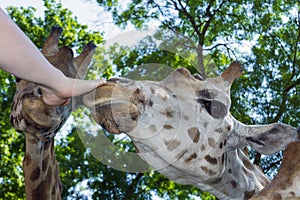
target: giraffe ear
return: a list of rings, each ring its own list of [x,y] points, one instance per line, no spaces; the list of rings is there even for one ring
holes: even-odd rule
[[[288,144],[299,139],[299,129],[298,131],[294,128],[288,125],[284,124],[275,123],[268,125],[250,125],[252,126],[244,125],[240,126],[241,124],[238,125],[234,131],[233,137],[230,141],[231,145],[229,146],[236,146],[240,147],[247,144],[254,148],[257,151],[262,154],[271,155],[279,151],[284,149]]]
[[[271,155],[278,151],[282,150],[290,143],[298,140],[298,134],[296,129],[288,125],[275,123],[277,124],[255,126],[251,128],[250,127],[250,132],[252,132],[251,136],[246,137],[247,142],[257,151],[263,154]]]

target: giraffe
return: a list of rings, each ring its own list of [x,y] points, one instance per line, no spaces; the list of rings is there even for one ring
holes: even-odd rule
[[[64,106],[50,106],[45,104],[42,99],[42,93],[37,84],[16,78],[17,90],[14,97],[11,115],[11,123],[16,129],[25,132],[26,144],[26,151],[22,166],[25,178],[25,183],[26,199],[35,200],[46,200],[61,199],[61,195],[63,187],[59,174],[58,164],[55,157],[54,138],[56,134],[66,121],[72,110],[71,104]],[[59,37],[62,33],[62,27],[54,26],[41,51],[44,56],[55,66],[62,71],[65,75],[73,78],[75,77],[83,79],[87,68],[94,52],[95,46],[92,41],[84,47],[82,54],[73,59],[73,51],[68,47],[58,48]],[[80,101],[73,98],[73,101]]]
[[[275,199],[279,200],[280,199],[300,199],[300,157],[299,158],[300,150],[300,141],[296,141],[289,144],[285,149],[281,167],[276,177],[272,181],[271,183],[253,197],[251,200],[256,200]]]
[[[105,84],[83,97],[83,104],[91,109],[94,120],[110,133],[116,134],[124,132],[131,138],[141,157],[156,170],[171,180],[181,184],[187,184],[196,186],[202,190],[207,191],[219,198],[224,200],[239,199],[249,199],[270,183],[270,182],[258,167],[253,165],[241,149],[249,145],[257,151],[261,153],[270,155],[282,149],[291,142],[298,140],[299,131],[289,125],[277,123],[266,125],[245,125],[234,118],[229,111],[231,105],[230,94],[230,88],[235,79],[242,74],[243,68],[241,64],[235,61],[218,77],[201,80],[191,75],[188,70],[181,68],[176,70],[160,81],[137,81],[121,78],[112,78]],[[294,194],[300,195],[295,191],[291,191],[290,196]]]

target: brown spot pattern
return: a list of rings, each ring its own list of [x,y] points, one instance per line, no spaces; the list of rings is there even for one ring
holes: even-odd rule
[[[223,194],[227,196],[228,195],[230,194],[228,192],[224,187],[221,191]]]
[[[192,161],[193,159],[197,158],[197,155],[198,154],[195,153],[191,154],[187,159],[186,158],[184,162],[188,163]]]
[[[236,188],[237,186],[237,182],[233,180],[230,182],[233,188]]]
[[[201,165],[201,169],[205,172],[211,176],[216,174],[216,172],[212,171],[213,170],[206,168],[208,167],[202,166]]]
[[[173,118],[175,111],[174,111],[169,108],[168,108],[164,111],[159,113],[161,113],[161,114],[166,116],[168,118]]]
[[[40,174],[40,170],[41,172],[40,167],[36,167],[31,173],[30,178],[31,181],[35,181],[39,178]]]
[[[281,194],[277,193],[274,195],[274,200],[282,200],[282,198]]]
[[[217,184],[221,182],[222,182],[222,177],[218,177],[220,178],[217,178],[210,182],[212,184]]]
[[[201,147],[201,151],[205,151],[206,148],[205,145],[202,145]]]
[[[189,129],[188,128],[188,133],[189,137],[193,140],[194,143],[198,143],[199,142],[200,134],[200,133],[198,129],[199,128],[193,127]]]
[[[24,160],[25,162],[25,166],[28,167],[31,163],[32,159],[30,154],[28,153],[26,153],[25,156]]]
[[[219,128],[214,131],[218,133],[223,133],[223,130],[220,128]]]
[[[217,159],[210,156],[211,155],[207,155],[204,157],[207,162],[213,165],[217,165]]]
[[[174,127],[170,125],[166,124],[162,127],[165,129],[170,130],[170,129],[174,129]]]
[[[291,196],[294,197],[296,196],[295,192],[290,192]]]
[[[152,107],[154,103],[153,102],[151,99],[149,102],[149,106]]]
[[[216,143],[214,139],[212,138],[208,138],[208,142],[209,146],[214,147]]]
[[[177,140],[171,140],[167,141],[164,141],[165,145],[166,145],[168,150],[171,151],[175,149],[179,146],[181,142]]]
[[[255,194],[255,190],[251,190],[253,191],[245,191],[244,194],[244,199],[249,199]]]
[[[45,180],[41,181],[41,182],[36,189],[32,190],[32,199],[54,199],[54,197],[51,197],[50,192],[51,186],[53,182],[52,181],[52,170],[50,166],[47,173]],[[56,189],[55,192],[57,191]],[[48,192],[45,192],[46,191]]]
[[[231,130],[231,126],[229,126],[231,125],[227,126],[227,131],[230,131]]]

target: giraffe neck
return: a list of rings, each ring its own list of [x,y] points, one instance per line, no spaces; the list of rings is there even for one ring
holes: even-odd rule
[[[224,171],[222,175],[214,179],[207,181],[205,185],[198,184],[197,186],[201,189],[205,189],[210,192],[217,195],[221,199],[227,200],[236,199],[248,199],[252,197],[256,193],[269,184],[269,180],[265,176],[261,170],[255,166],[251,164],[250,160],[247,157],[242,150],[238,149],[236,150],[232,150],[226,153],[225,164]]]
[[[59,175],[58,165],[55,158],[54,147],[54,138],[46,142],[40,141],[37,137],[30,134],[26,134],[26,153],[23,162],[23,170],[25,175],[25,179],[26,199],[35,200],[44,199],[42,200],[55,199],[61,199],[62,185]]]

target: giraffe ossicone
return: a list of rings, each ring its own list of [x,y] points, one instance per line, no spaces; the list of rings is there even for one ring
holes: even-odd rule
[[[95,121],[108,131],[115,134],[124,132],[129,135],[136,147],[141,157],[150,165],[168,178],[178,183],[194,185],[215,195],[220,199],[248,199],[267,185],[269,181],[258,167],[254,166],[242,151],[243,148],[249,145],[259,152],[265,154],[272,154],[285,148],[286,145],[298,139],[298,134],[295,128],[288,125],[278,123],[267,125],[245,125],[234,118],[229,111],[231,105],[230,94],[230,85],[242,74],[243,68],[239,62],[233,62],[221,75],[215,78],[209,78],[203,81],[196,78],[183,68],[177,69],[161,81],[136,81],[128,79],[118,78],[111,79],[104,85],[83,97],[84,104],[92,110],[92,114]]]

